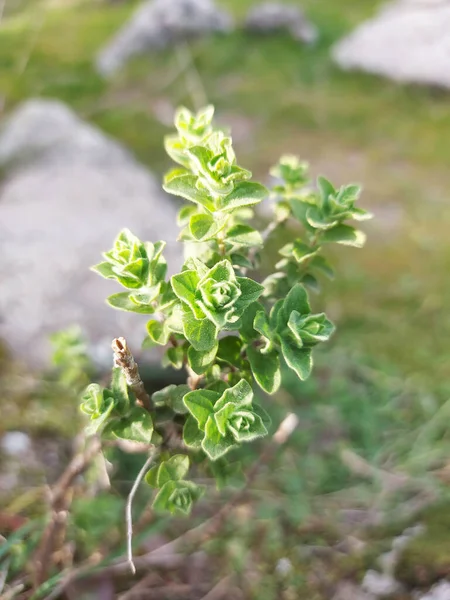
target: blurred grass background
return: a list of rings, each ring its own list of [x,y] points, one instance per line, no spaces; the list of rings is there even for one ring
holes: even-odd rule
[[[324,307],[339,327],[331,345],[319,354],[316,378],[300,386],[285,376],[285,388],[272,412],[277,423],[289,408],[301,414],[302,423],[283,462],[266,475],[257,513],[266,520],[279,515],[288,522],[274,520],[270,530],[272,553],[279,557],[289,537],[317,507],[372,506],[381,488],[378,480],[362,484],[342,461],[338,449],[347,445],[370,463],[409,472],[433,496],[436,488],[435,467],[442,464],[450,449],[448,423],[450,380],[450,243],[447,232],[450,226],[450,95],[441,90],[398,85],[369,75],[341,72],[331,63],[330,46],[375,12],[380,3],[369,0],[302,0],[301,5],[320,32],[319,42],[314,47],[303,47],[285,35],[254,37],[240,31],[191,44],[190,51],[208,100],[216,105],[219,119],[232,127],[240,163],[253,170],[255,177],[267,180],[268,169],[285,151],[297,154],[311,163],[313,174],[323,173],[336,183],[361,182],[365,190],[361,204],[375,213],[375,219],[365,227],[369,237],[365,249],[343,249],[332,255],[338,263],[338,276],[313,303]],[[192,105],[177,54],[170,50],[135,59],[112,81],[103,81],[93,68],[94,54],[131,14],[138,3],[21,1],[11,5],[0,27],[0,88],[5,114],[26,98],[37,96],[58,98],[73,107],[77,113],[123,143],[158,176],[170,165],[161,140],[170,127],[173,109],[181,103]],[[253,0],[223,0],[221,4],[242,19]],[[28,411],[13,412],[5,427],[19,426]],[[233,545],[232,560],[245,563],[237,548]],[[271,243],[266,260],[272,260],[276,240]],[[51,425],[55,426],[62,413],[52,412]],[[245,537],[257,535],[243,529],[240,544]],[[74,518],[84,518],[83,506]],[[272,555],[263,559],[272,564],[275,559]]]

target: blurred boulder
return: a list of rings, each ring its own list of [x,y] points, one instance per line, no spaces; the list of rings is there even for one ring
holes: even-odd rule
[[[179,267],[181,260],[181,244],[177,244],[176,207],[160,188],[154,177],[116,142],[80,119],[63,104],[55,101],[29,100],[9,117],[0,131],[0,168],[4,175],[0,194],[0,336],[11,348],[15,356],[34,366],[41,366],[48,360],[49,346],[47,340],[49,334],[74,323],[80,324],[91,343],[94,357],[103,357],[108,366],[111,361],[110,343],[113,338],[120,335],[126,336],[132,349],[138,353],[145,331],[146,316],[114,310],[105,304],[105,297],[121,289],[119,285],[103,279],[88,269],[101,260],[101,252],[109,249],[120,229],[127,227],[140,237],[150,241],[167,240],[168,244],[164,253],[172,269]]]
[[[418,600],[450,600],[450,583],[446,581],[441,581],[433,586],[426,594],[418,596]]]
[[[286,31],[296,40],[306,43],[314,43],[318,37],[318,32],[316,28],[306,17],[301,9],[297,6],[281,3],[267,2],[251,8],[247,16],[245,24],[247,30],[258,33],[267,34],[282,30]]]
[[[450,87],[450,0],[401,0],[383,8],[377,16],[361,25],[351,34],[334,47],[333,56],[338,65],[346,70],[357,69],[385,76],[396,81]]]
[[[233,26],[231,17],[223,10],[217,8],[212,0],[150,0],[141,5],[130,20],[104,48],[100,50],[96,60],[97,70],[104,76],[111,76],[125,64],[131,57],[148,51],[161,49],[181,41],[215,32],[229,32]]]

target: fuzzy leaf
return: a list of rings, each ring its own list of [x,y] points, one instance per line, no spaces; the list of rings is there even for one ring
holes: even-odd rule
[[[247,347],[247,355],[255,380],[262,389],[269,394],[273,394],[279,389],[281,382],[281,374],[278,353],[275,351],[263,354],[251,346]]]
[[[311,373],[313,363],[312,358],[311,350],[304,348],[299,349],[296,345],[292,344],[289,340],[281,339],[281,350],[288,366],[295,371],[297,375],[302,381],[307,379]]]
[[[196,420],[200,429],[204,430],[206,422],[210,414],[212,414],[214,410],[214,405],[221,396],[217,392],[201,389],[203,390],[195,390],[190,392],[185,395],[183,401],[189,412]]]
[[[150,320],[147,324],[146,328],[151,341],[159,345],[166,345],[170,336],[170,332],[167,327],[165,322],[161,322],[154,320]]]
[[[309,314],[311,311],[306,290],[301,284],[296,284],[290,291],[287,296],[284,300],[282,307],[283,314],[286,320],[288,319],[290,314],[294,310],[298,311],[301,314]]]
[[[138,407],[134,407],[127,416],[113,422],[111,428],[108,428],[108,433],[114,437],[140,443],[150,444],[153,432],[153,423],[150,414],[145,410]]]
[[[244,247],[261,246],[263,245],[263,241],[260,233],[250,226],[243,224],[236,224],[228,230],[227,235],[227,242],[231,243],[237,247]]]
[[[181,481],[168,481],[160,490],[153,503],[153,508],[157,511],[168,511],[173,514],[180,514],[187,515],[191,511],[193,503],[202,495],[204,489],[190,481]]]
[[[190,232],[196,241],[207,241],[215,237],[225,224],[224,220],[219,220],[210,214],[195,214],[190,218],[189,225]]]
[[[211,415],[207,421],[205,428],[205,436],[202,442],[202,448],[209,458],[214,461],[221,457],[234,448],[238,446],[232,435],[228,432],[225,437],[221,435],[214,419]]]
[[[236,385],[231,388],[228,388],[222,395],[220,399],[214,404],[214,411],[216,412],[222,409],[226,404],[231,403],[235,404],[235,408],[247,408],[251,407],[253,393],[251,385],[245,380],[241,379]]]
[[[111,390],[113,394],[115,402],[116,408],[119,414],[123,414],[128,411],[130,404],[130,397],[125,375],[123,373],[121,368],[117,367],[112,369],[112,375]]]
[[[199,310],[195,301],[195,293],[200,279],[196,271],[192,270],[187,270],[173,276],[172,275],[171,282],[172,288],[177,297],[183,302],[187,304],[198,317]]]
[[[324,232],[321,237],[321,241],[324,243],[337,243],[360,248],[364,246],[366,239],[366,235],[362,232],[348,225],[343,224],[339,224],[334,227]]]
[[[186,420],[183,430],[183,440],[186,445],[187,446],[193,449],[198,449],[201,447],[201,443],[204,437],[204,432],[199,429],[198,424],[195,418],[190,415]]]
[[[205,318],[203,319],[197,319],[190,313],[185,313],[183,316],[183,329],[185,337],[189,342],[197,351],[204,352],[211,350],[215,346],[217,337],[217,328],[212,322]]]
[[[218,347],[217,341],[211,350],[204,352],[200,352],[196,350],[192,346],[188,348],[188,353],[187,353],[189,364],[192,369],[196,374],[200,375],[204,373],[214,361],[215,359]]]
[[[189,173],[180,171],[178,169],[167,176],[163,185],[163,189],[167,192],[174,195],[183,197],[185,199],[200,205],[211,211],[214,211],[214,205],[210,198],[205,193],[198,190],[196,186],[197,177]]]
[[[191,390],[186,384],[178,385],[172,384],[152,394],[152,399],[156,406],[167,406],[178,414],[185,414],[187,411],[186,407],[183,401],[184,396]]]
[[[241,317],[241,321],[240,334],[244,341],[249,342],[253,341],[259,338],[260,334],[254,328],[254,322],[256,315],[260,312],[264,312],[263,306],[257,302],[253,302],[255,303],[250,304]]]
[[[143,304],[134,302],[131,297],[132,295],[128,292],[121,292],[112,295],[108,297],[106,301],[111,306],[116,309],[143,314],[150,314],[154,313],[154,308],[150,305]]]
[[[183,346],[179,345],[179,346],[169,348],[166,352],[164,362],[164,366],[168,366],[169,363],[174,369],[178,370],[183,367],[184,357],[184,350]]]
[[[176,481],[184,479],[189,469],[189,456],[179,454],[173,456],[166,461],[162,462],[159,466],[157,478],[157,484],[160,488],[169,481]]]
[[[97,273],[103,277],[109,279],[115,279],[118,277],[117,276],[113,269],[113,265],[109,262],[106,261],[91,267],[91,270]]]
[[[260,297],[264,290],[264,287],[260,284],[249,278],[243,277],[236,277],[240,288],[241,294],[237,300],[234,306],[234,310],[237,315],[242,315],[246,308]]]
[[[268,190],[263,185],[253,182],[243,181],[236,184],[232,192],[225,197],[220,199],[218,209],[224,212],[232,212],[240,207],[256,205],[268,196]]]

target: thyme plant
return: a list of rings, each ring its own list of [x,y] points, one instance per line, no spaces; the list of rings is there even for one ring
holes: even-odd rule
[[[170,385],[148,397],[139,378],[137,368],[123,338],[115,341],[116,359],[110,389],[91,383],[84,393],[81,409],[91,418],[86,431],[106,439],[125,439],[158,449],[156,464],[147,472],[146,482],[157,490],[153,504],[155,509],[187,514],[204,489],[189,479],[190,458],[208,461],[217,480],[222,483],[234,467],[228,460],[234,449],[267,435],[271,420],[253,396],[256,385],[267,394],[275,394],[281,383],[280,365],[284,362],[304,381],[312,371],[314,347],[330,338],[335,328],[325,314],[312,311],[308,291],[318,289],[320,276],[333,277],[333,269],[321,251],[329,242],[361,247],[366,236],[347,222],[371,218],[366,211],[356,206],[361,190],[356,184],[337,188],[320,176],[315,186],[310,183],[307,165],[293,156],[284,156],[271,172],[278,182],[270,192],[260,183],[252,181],[250,171],[238,165],[229,134],[213,126],[213,106],[209,106],[195,115],[183,107],[175,115],[176,133],[166,138],[164,147],[177,166],[164,177],[164,190],[188,201],[179,211],[180,240],[186,244],[185,261],[181,271],[168,280],[163,241],[143,242],[127,229],[120,232],[111,250],[104,253],[104,261],[92,268],[103,277],[116,280],[124,289],[106,299],[113,308],[150,315],[143,347],[163,346],[163,364],[188,371],[186,385]],[[270,231],[291,220],[301,227],[302,236],[283,246],[274,272],[261,283],[248,275],[257,269],[260,252]],[[263,234],[251,225],[256,205],[274,196],[274,219]]]

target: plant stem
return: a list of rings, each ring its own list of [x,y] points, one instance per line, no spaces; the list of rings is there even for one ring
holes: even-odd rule
[[[151,413],[154,407],[150,397],[146,391],[144,384],[140,376],[138,367],[124,337],[114,338],[112,344],[112,348],[114,352],[114,362],[115,366],[120,367],[124,373],[128,385],[135,395],[136,399],[138,405],[144,408]]]
[[[137,572],[133,561],[132,542],[133,534],[132,511],[132,506],[134,497],[141,482],[157,454],[155,449],[153,449],[139,473],[134,483],[127,499],[126,508],[127,538],[127,560],[133,575]]]

